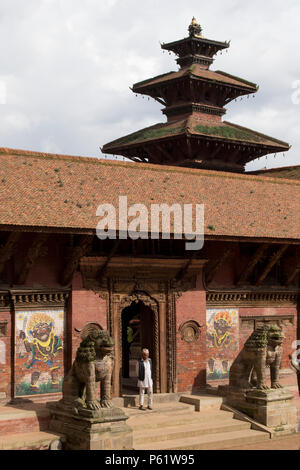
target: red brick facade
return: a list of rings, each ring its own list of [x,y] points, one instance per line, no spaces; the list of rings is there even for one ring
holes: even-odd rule
[[[76,332],[76,330],[81,330],[86,323],[91,322],[97,323],[105,329],[107,328],[106,307],[106,301],[101,298],[98,294],[90,290],[83,289],[81,276],[78,272],[74,277],[72,285],[71,304],[70,308],[71,312],[69,312],[71,318],[68,328],[68,333],[72,339],[72,361],[74,360],[77,349],[80,343],[80,333]]]
[[[287,316],[293,318],[293,321],[284,321],[282,328],[285,338],[283,345],[283,351],[282,368],[285,369],[290,367],[289,355],[293,353],[293,343],[297,338],[297,333],[296,329],[298,321],[297,314],[297,308],[293,307],[289,308],[285,307],[279,308],[270,307],[262,308],[251,308],[240,308],[239,311],[240,318],[249,318],[255,316],[260,317],[263,319],[267,317],[274,317],[275,322],[281,317],[285,318]],[[251,326],[242,320],[240,320],[240,348],[241,348],[252,331]]]
[[[195,287],[180,293],[176,302],[176,359],[177,387],[178,392],[189,391],[194,391],[206,385],[206,376],[208,356],[206,342],[207,309],[214,308],[223,309],[222,305],[212,307],[207,301],[207,288],[202,282],[203,274],[199,273]],[[84,288],[81,273],[77,270],[73,277],[68,299],[65,306],[65,332],[64,355],[65,373],[69,370],[80,342],[80,331],[87,322],[94,322],[100,324],[104,329],[108,328],[107,299],[91,289]],[[274,319],[277,323],[282,317],[282,326],[285,337],[282,367],[285,371],[290,371],[290,375],[286,374],[286,382],[295,385],[296,375],[290,368],[289,355],[293,352],[292,343],[297,339],[298,317],[297,305],[278,306],[274,303],[269,306],[267,300],[264,306],[256,306],[255,301],[252,306],[232,305],[223,308],[237,309],[239,314],[238,327],[239,335],[238,340],[239,350],[253,330],[254,321]],[[0,325],[2,325],[0,340],[0,403],[7,403],[12,397],[14,376],[14,322],[15,314],[14,307],[11,303],[0,311]],[[58,289],[62,287],[58,282],[60,268],[60,251],[51,240],[44,256],[39,259],[29,271],[25,285],[17,287],[33,292],[37,289]],[[208,289],[215,289],[234,288],[234,280],[239,269],[237,258],[240,249],[235,245],[232,257],[227,260],[215,275],[214,280],[210,285]],[[199,335],[194,342],[186,341],[182,335],[181,326],[186,322],[195,321],[199,326]],[[222,243],[218,242],[215,246],[215,253],[210,246],[206,253],[207,257],[214,256],[216,260],[222,252]],[[35,398],[41,400],[57,399],[57,394],[42,396]],[[6,274],[10,272],[8,264]],[[295,282],[293,288],[297,290]],[[26,235],[29,243],[29,235]],[[45,304],[44,307],[52,307]],[[216,385],[217,381],[211,383]]]
[[[206,379],[206,295],[200,277],[197,278],[197,286],[194,291],[186,292],[177,300],[176,308],[177,330],[177,371],[178,391],[191,391],[205,385]],[[200,334],[196,342],[186,342],[181,336],[178,330],[181,324],[190,320],[195,320],[201,327]]]

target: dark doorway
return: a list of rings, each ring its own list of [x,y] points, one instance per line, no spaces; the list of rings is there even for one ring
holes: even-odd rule
[[[137,378],[136,365],[138,360],[141,356],[141,348],[148,348],[153,365],[153,381],[156,369],[154,349],[154,318],[153,311],[142,302],[138,301],[139,302],[133,302],[130,306],[123,309],[122,314],[122,393],[137,393]]]

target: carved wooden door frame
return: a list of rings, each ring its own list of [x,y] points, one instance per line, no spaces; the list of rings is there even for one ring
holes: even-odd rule
[[[113,396],[121,396],[122,378],[122,313],[123,309],[129,306],[135,301],[140,301],[151,309],[153,313],[154,323],[153,331],[154,335],[153,341],[154,345],[154,356],[156,367],[154,378],[154,393],[168,393],[177,391],[176,376],[176,315],[175,311],[176,301],[176,293],[169,291],[168,283],[165,284],[165,292],[153,293],[145,288],[145,282],[142,286],[137,285],[130,293],[126,292],[121,292],[115,293],[112,288],[109,293],[107,325],[109,330],[115,341],[115,363],[113,375]]]
[[[142,291],[136,291],[129,295],[124,295],[121,300],[119,304],[118,321],[118,326],[119,338],[122,338],[122,313],[125,308],[130,306],[134,302],[142,302],[146,306],[150,308],[153,313],[154,324],[153,327],[153,333],[154,359],[155,369],[153,387],[155,393],[160,393],[160,364],[159,343],[160,339],[159,324],[159,306],[157,301],[147,293]],[[119,357],[118,362],[122,368],[122,344],[118,351]],[[122,385],[120,383],[120,391]]]

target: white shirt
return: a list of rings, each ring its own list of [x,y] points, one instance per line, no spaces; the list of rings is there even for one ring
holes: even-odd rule
[[[140,387],[148,388],[152,388],[153,382],[151,376],[151,369],[149,360],[145,361],[144,359],[143,363],[144,363],[145,372],[145,376],[143,381],[138,380],[138,382],[137,386]],[[138,369],[138,362],[137,364],[137,371]]]

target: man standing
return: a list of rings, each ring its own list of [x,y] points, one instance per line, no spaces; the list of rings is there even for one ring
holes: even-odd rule
[[[137,372],[138,378],[138,382],[137,386],[139,387],[139,410],[145,410],[144,406],[143,408],[145,390],[147,387],[148,403],[148,409],[152,411],[152,399],[153,395],[152,388],[153,384],[152,379],[152,362],[149,356],[149,349],[143,348],[141,352],[142,357],[138,362],[138,368]]]

